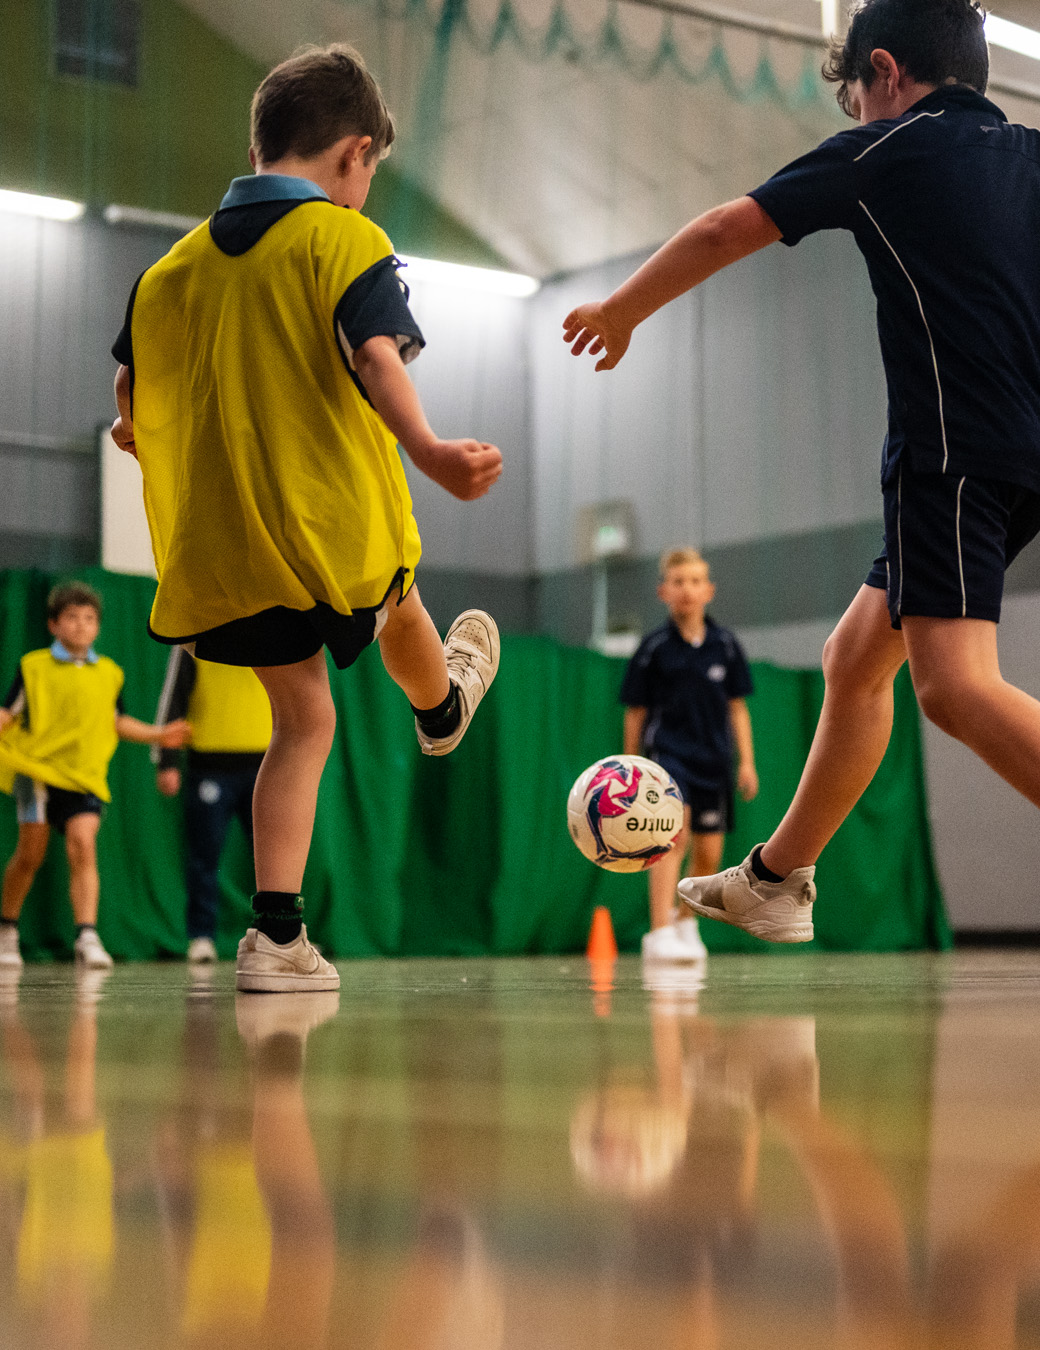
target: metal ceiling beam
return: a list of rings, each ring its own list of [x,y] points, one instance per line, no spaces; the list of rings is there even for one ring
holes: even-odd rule
[[[718,6],[700,3],[696,0],[623,0],[623,3],[689,18],[698,19],[714,25],[736,29],[824,50],[829,46],[829,40],[819,29],[787,22],[767,19],[757,15]],[[993,75],[989,82],[989,89],[1040,102],[1040,85]]]

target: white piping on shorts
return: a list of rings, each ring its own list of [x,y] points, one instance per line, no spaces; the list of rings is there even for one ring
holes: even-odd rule
[[[943,450],[943,458],[942,473],[946,472],[948,460],[948,447],[944,415],[943,396],[934,343],[919,292],[910,275],[896,251],[864,203],[859,200],[859,204],[896,260],[907,279],[914,293],[929,343],[933,367],[937,386],[939,415]]]
[[[960,523],[961,511],[961,493],[966,479],[962,477],[958,486],[956,516],[956,533],[959,571],[962,596],[962,617],[966,617],[966,594],[961,543]]]
[[[900,593],[895,600],[895,613],[902,614],[902,464],[900,464],[900,481],[895,492],[895,542],[900,550]]]
[[[869,146],[859,155],[854,158],[853,162],[857,162],[893,135],[911,125],[922,118],[937,118],[943,116],[945,110],[933,113],[927,112],[920,113],[905,123],[898,125]]]

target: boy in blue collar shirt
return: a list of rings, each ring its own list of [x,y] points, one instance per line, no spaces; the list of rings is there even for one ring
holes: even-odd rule
[[[662,554],[657,595],[668,609],[670,621],[644,638],[627,668],[619,698],[627,705],[624,720],[624,754],[643,754],[660,764],[676,780],[684,800],[684,832],[678,844],[648,871],[651,929],[643,938],[642,955],[646,961],[699,962],[707,955],[694,918],[675,914],[675,893],[687,851],[691,876],[705,876],[719,870],[725,837],[733,821],[734,749],[737,758],[736,785],[745,801],[758,794],[750,715],[745,701],[754,689],[746,658],[734,635],[711,619],[705,611],[715,592],[707,563],[694,548],[681,548]]]
[[[572,351],[600,356],[596,369],[612,369],[623,356],[637,323],[720,269],[778,240],[792,246],[817,229],[850,230],[868,265],[889,392],[889,424],[882,469],[886,547],[824,648],[825,698],[813,745],[793,802],[774,834],[739,865],[712,878],[683,881],[679,892],[690,910],[781,943],[811,940],[815,861],[876,773],[892,732],[894,677],[906,661],[924,715],[968,746],[1030,801],[1040,806],[1040,703],[1003,680],[998,664],[997,633],[1005,569],[1040,527],[1040,131],[1012,125],[986,97],[988,54],[981,11],[975,0],[863,0],[825,69],[845,110],[859,122],[785,168],[759,188],[692,221],[604,302],[578,306],[563,323]]]
[[[51,829],[64,837],[70,872],[70,900],[77,931],[73,953],[78,964],[99,969],[113,964],[96,931],[99,891],[95,843],[105,802],[110,800],[106,771],[119,740],[179,748],[190,738],[190,725],[182,719],[155,726],[126,715],[122,704],[123,672],[110,658],[96,653],[93,646],[100,630],[101,599],[91,587],[76,582],[54,588],[47,599],[48,626],[54,640],[50,647],[26,653],[0,710],[0,789],[15,796],[19,842],[4,872],[0,908],[0,967],[21,967],[17,927],[21,910],[46,852]]]

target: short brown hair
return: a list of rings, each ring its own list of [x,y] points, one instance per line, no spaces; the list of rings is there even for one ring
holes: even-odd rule
[[[77,581],[54,586],[47,597],[47,618],[51,621],[57,620],[65,609],[72,606],[89,605],[94,608],[100,621],[102,614],[102,601],[100,596],[90,585]]]
[[[292,154],[305,160],[319,155],[346,135],[371,136],[373,144],[365,160],[384,153],[395,139],[395,125],[381,92],[358,51],[346,44],[338,43],[326,47],[308,46],[271,70],[254,94],[251,109],[250,135],[252,148],[259,162],[270,165]]]
[[[662,580],[666,577],[667,572],[672,568],[687,565],[703,565],[706,571],[710,572],[709,565],[698,550],[691,547],[682,547],[668,550],[661,554],[659,561],[659,573]]]

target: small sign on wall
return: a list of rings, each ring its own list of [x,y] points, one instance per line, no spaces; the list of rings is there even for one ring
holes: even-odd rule
[[[141,470],[135,458],[117,447],[107,426],[98,431],[100,475],[101,564],[107,570],[127,574],[156,576],[144,503]]]

